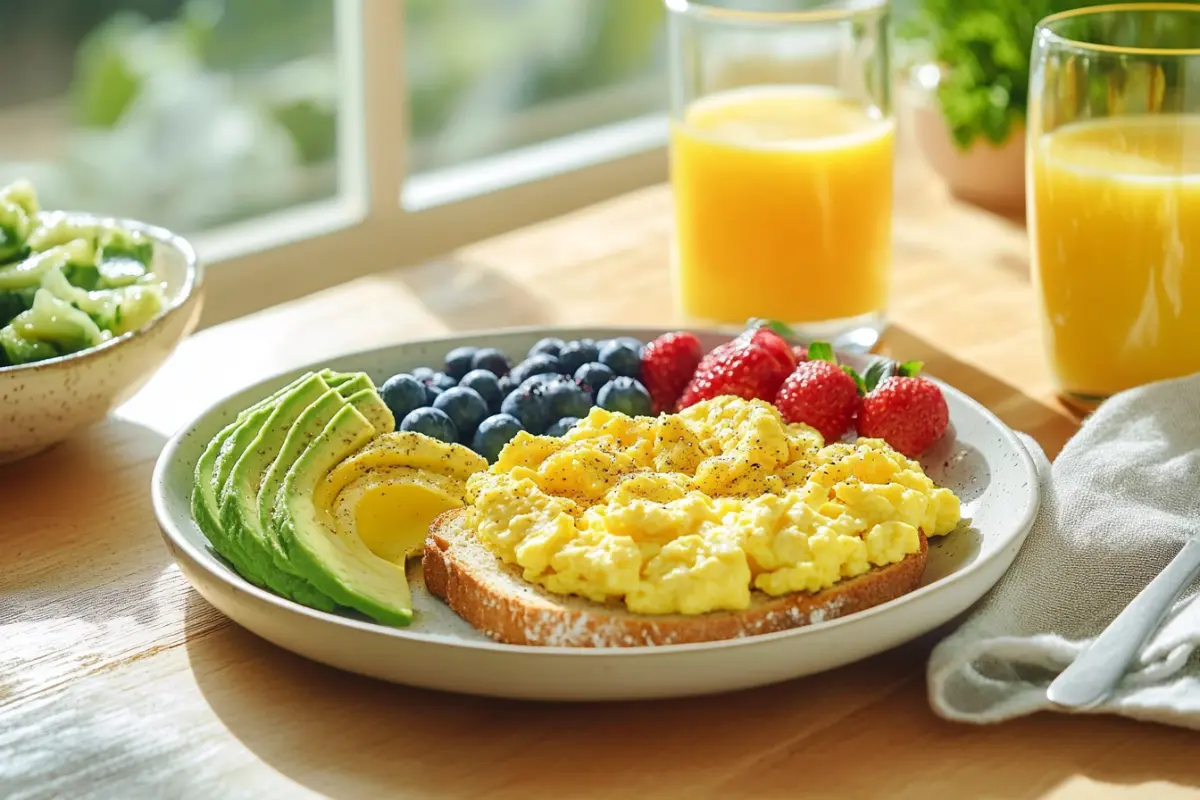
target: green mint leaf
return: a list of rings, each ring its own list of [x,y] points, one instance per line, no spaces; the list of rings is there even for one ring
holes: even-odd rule
[[[814,361],[827,361],[832,363],[836,363],[833,347],[829,343],[823,342],[814,342],[809,345],[808,352],[808,359]]]
[[[900,364],[897,369],[897,374],[903,377],[915,377],[924,366],[924,362],[920,361],[907,361]]]

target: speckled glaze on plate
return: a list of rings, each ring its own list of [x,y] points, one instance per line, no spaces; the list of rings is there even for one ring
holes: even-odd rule
[[[922,459],[930,477],[960,494],[966,523],[955,532],[932,543],[922,586],[910,594],[857,614],[782,632],[702,644],[602,649],[512,646],[489,641],[422,588],[418,569],[411,569],[416,617],[410,628],[388,628],[360,618],[320,612],[295,604],[245,582],[213,551],[190,517],[189,502],[194,466],[206,443],[244,408],[305,371],[298,370],[266,380],[219,403],[180,430],[159,456],[152,482],[153,503],[167,546],[186,577],[203,597],[237,623],[281,647],[335,667],[393,682],[464,693],[525,699],[574,701],[659,698],[704,694],[753,687],[823,671],[879,653],[926,633],[962,613],[1000,579],[1021,547],[1039,506],[1037,468],[1017,436],[984,408],[954,388],[943,385],[951,413],[951,432]],[[545,329],[514,330],[402,344],[349,355],[309,367],[366,371],[378,383],[397,372],[439,363],[445,353],[462,344],[497,347],[511,355],[520,354],[543,336],[604,338],[629,334],[648,341],[663,330],[633,328]],[[701,334],[706,349],[728,339],[727,335]],[[864,368],[869,358],[843,354],[842,360]]]
[[[100,420],[140,389],[197,323],[202,307],[203,271],[191,246],[183,239],[163,229],[135,221],[110,219],[81,213],[67,213],[65,218],[80,224],[110,223],[142,233],[156,241],[152,268],[166,283],[166,308],[142,328],[116,337],[101,345],[66,356],[18,366],[0,367],[0,463],[12,462],[41,451],[69,437],[73,433]]]

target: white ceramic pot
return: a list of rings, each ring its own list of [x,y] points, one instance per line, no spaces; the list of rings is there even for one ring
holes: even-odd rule
[[[909,119],[913,138],[926,160],[956,197],[996,212],[1012,215],[1023,212],[1025,205],[1025,129],[1023,125],[1015,125],[1004,143],[997,145],[985,140],[977,140],[964,150],[957,145],[941,112],[934,93],[936,85],[930,79],[918,77],[908,91]],[[917,75],[929,75],[929,66],[913,71]]]
[[[141,232],[155,241],[153,269],[166,284],[166,309],[141,329],[116,337],[101,345],[66,356],[18,366],[0,367],[0,463],[12,462],[43,450],[101,419],[140,389],[198,322],[202,304],[202,269],[191,246],[183,239],[163,229],[130,220],[105,220],[88,214],[70,214],[71,218],[83,224],[105,221]]]

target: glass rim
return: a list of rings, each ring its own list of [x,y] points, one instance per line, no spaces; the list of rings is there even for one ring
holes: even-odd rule
[[[1081,17],[1130,11],[1152,12],[1157,11],[1180,12],[1200,15],[1200,4],[1176,2],[1146,3],[1126,3],[1081,7],[1052,14],[1042,19],[1036,26],[1036,36],[1038,40],[1050,40],[1058,47],[1077,51],[1107,54],[1154,56],[1200,56],[1200,47],[1180,48],[1138,47],[1102,44],[1081,41],[1054,30],[1054,24],[1065,20]]]
[[[715,21],[750,23],[822,23],[851,21],[886,10],[891,0],[850,0],[847,7],[776,11],[735,9],[713,6],[699,0],[663,0],[666,9],[673,14]],[[860,7],[853,7],[857,1]]]

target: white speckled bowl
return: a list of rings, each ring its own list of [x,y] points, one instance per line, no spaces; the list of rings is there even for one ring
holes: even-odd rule
[[[105,218],[73,212],[68,216],[81,224],[112,223],[140,232],[156,241],[152,268],[166,282],[166,309],[145,326],[78,353],[25,365],[0,367],[0,464],[18,460],[43,450],[105,417],[109,412],[133,395],[156,371],[179,343],[196,326],[202,306],[202,269],[190,243],[166,230],[138,222]]]

